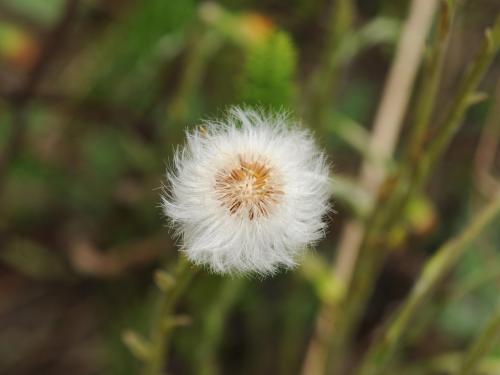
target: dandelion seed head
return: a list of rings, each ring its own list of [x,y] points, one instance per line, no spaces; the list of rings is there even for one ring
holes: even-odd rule
[[[330,182],[328,165],[324,154],[317,148],[310,133],[292,122],[284,113],[271,114],[233,107],[222,121],[207,121],[196,130],[188,132],[186,145],[176,151],[173,168],[167,174],[167,184],[163,201],[164,212],[168,216],[180,239],[181,247],[189,259],[195,263],[207,266],[216,273],[250,273],[267,274],[275,272],[279,268],[294,268],[303,251],[314,244],[324,236],[325,226],[324,216],[329,210]]]

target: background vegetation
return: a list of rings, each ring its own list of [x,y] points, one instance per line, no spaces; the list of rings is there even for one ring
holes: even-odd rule
[[[246,0],[211,2],[163,0],[0,0],[0,374],[138,374],[156,352],[172,374],[449,374],[499,374],[500,287],[500,173],[500,61],[494,57],[500,46],[500,4],[495,0],[392,1]],[[159,189],[171,153],[183,139],[184,129],[196,126],[200,118],[216,116],[233,103],[288,110],[312,129],[334,165],[333,189],[336,212],[332,217],[327,238],[296,270],[267,279],[219,277],[199,269],[184,286],[177,252],[159,208]],[[168,324],[158,342],[158,300],[166,300]]]

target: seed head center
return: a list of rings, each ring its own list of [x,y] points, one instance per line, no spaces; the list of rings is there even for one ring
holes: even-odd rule
[[[246,158],[239,155],[237,163],[229,168],[223,169],[217,173],[215,184],[216,195],[222,206],[227,208],[231,215],[240,214],[247,215],[250,221],[257,217],[268,216],[273,205],[277,204],[281,195],[283,194],[279,180],[273,168],[263,160]]]

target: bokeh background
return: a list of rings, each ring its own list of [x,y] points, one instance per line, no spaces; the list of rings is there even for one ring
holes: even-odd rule
[[[369,131],[408,8],[408,1],[358,0],[334,74],[335,80],[313,74],[324,61],[332,2],[316,0],[244,0],[209,2],[187,0],[0,0],[0,374],[137,374],[140,366],[120,339],[125,328],[147,333],[156,288],[151,276],[160,263],[174,263],[178,255],[159,207],[160,186],[173,149],[182,142],[185,129],[195,127],[202,118],[220,116],[228,105],[242,104],[287,110],[313,130],[332,161],[335,176],[356,176]],[[299,374],[319,304],[318,293],[303,268],[266,279],[221,277],[201,271],[181,299],[177,310],[190,317],[190,324],[175,331],[169,368],[172,374]],[[355,337],[357,350],[362,351],[377,327],[406,295],[426,258],[446,239],[462,230],[471,212],[489,195],[489,178],[499,178],[500,159],[497,147],[500,100],[500,61],[494,61],[480,87],[490,97],[473,107],[431,179],[427,198],[413,204],[411,238],[388,258]],[[424,329],[416,329],[404,359],[410,364],[463,349],[498,303],[500,280],[500,220],[496,220],[480,237],[421,315],[429,318]],[[500,11],[497,0],[465,0],[460,3],[447,54],[435,118],[454,93],[467,64],[478,50],[485,30]],[[342,225],[361,206],[363,198],[339,185],[327,238],[317,249],[317,255],[332,260]],[[325,81],[328,100],[314,108],[308,92]],[[490,355],[491,374],[500,373],[500,345]],[[414,115],[412,97],[405,120],[403,139]],[[325,108],[336,116],[323,119]]]

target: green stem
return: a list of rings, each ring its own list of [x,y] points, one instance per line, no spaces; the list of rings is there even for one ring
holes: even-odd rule
[[[361,262],[353,280],[353,292],[356,298],[352,298],[347,309],[349,317],[350,325],[354,325],[359,318],[363,305],[362,301],[358,303],[354,301],[366,299],[373,288],[374,281],[389,250],[380,239],[380,233],[391,233],[392,229],[399,225],[398,219],[404,211],[407,202],[422,189],[428,178],[432,169],[437,163],[443,152],[460,123],[470,103],[471,96],[498,49],[498,40],[500,31],[500,16],[491,32],[487,32],[487,37],[480,52],[471,65],[465,78],[435,139],[422,159],[411,159],[402,165],[401,172],[397,177],[396,187],[392,190],[390,199],[374,217],[367,233],[362,250]]]
[[[500,16],[498,16],[492,28],[486,31],[486,36],[480,51],[475,59],[470,65],[466,74],[459,87],[458,91],[444,120],[438,130],[422,160],[419,171],[417,173],[417,185],[421,186],[432,167],[440,157],[448,145],[451,139],[459,127],[466,111],[475,101],[475,91],[481,79],[498,51],[500,47]]]
[[[423,83],[418,95],[416,114],[414,126],[412,126],[409,144],[407,149],[409,158],[416,159],[422,149],[427,128],[429,127],[431,118],[435,105],[443,68],[445,53],[446,52],[455,11],[455,1],[449,0],[442,0],[438,18],[438,22],[427,62],[422,73]]]
[[[380,231],[374,231],[374,222],[383,222],[400,208],[395,203],[386,216],[387,203],[391,202],[393,196],[384,194],[382,183],[386,180],[386,170],[372,163],[363,163],[360,180],[362,185],[373,194],[373,199],[379,201],[367,222],[351,221],[345,229],[341,240],[335,268],[337,273],[345,281],[349,291],[341,301],[323,308],[319,317],[315,335],[309,348],[304,367],[304,373],[323,373],[326,364],[326,373],[344,373],[341,368],[346,361],[344,353],[348,352],[353,331],[359,321],[384,259],[388,251],[379,240],[380,233],[386,233],[387,227],[376,224]],[[373,133],[370,143],[370,148],[379,158],[387,159],[394,150],[417,69],[421,59],[421,52],[427,32],[432,22],[436,1],[411,1],[409,13],[401,34],[395,58],[387,80],[382,101],[376,115]]]
[[[406,184],[396,178],[394,184],[383,193],[386,198],[379,200],[376,205],[381,209],[376,209],[366,224],[367,230],[361,246],[357,264],[352,278],[352,282],[342,307],[342,321],[338,322],[338,333],[334,340],[335,344],[330,349],[330,356],[338,359],[331,362],[340,362],[341,348],[349,345],[349,340],[353,331],[361,318],[366,304],[375,287],[376,281],[386,258],[391,249],[387,242],[388,232],[399,222],[408,198]]]
[[[361,249],[360,262],[354,276],[350,296],[345,309],[346,322],[342,322],[347,336],[351,330],[348,326],[354,326],[360,318],[365,302],[373,288],[374,281],[380,270],[389,249],[383,239],[389,232],[389,237],[393,229],[401,224],[399,219],[403,213],[407,203],[414,195],[420,191],[428,179],[431,171],[438,161],[460,123],[470,103],[471,96],[498,49],[500,37],[500,16],[491,31],[487,32],[487,36],[480,52],[471,65],[465,78],[436,137],[422,158],[403,163],[401,171],[395,178],[395,186],[391,190],[389,200],[378,205],[381,209],[375,211],[374,216],[367,227],[369,228]]]
[[[420,192],[460,125],[468,108],[474,103],[474,93],[487,69],[500,47],[500,15],[492,28],[486,31],[486,36],[480,51],[476,57],[471,63],[449,108],[442,123],[438,126],[437,133],[426,150],[421,150],[424,134],[430,113],[420,115],[422,123],[415,125],[422,128],[415,130],[412,134],[416,139],[410,138],[411,149],[409,156],[403,161],[400,171],[400,182],[407,187],[403,195],[402,202],[408,202],[411,197]],[[438,82],[431,82],[424,84],[423,91],[429,90],[428,95],[433,96],[433,90],[437,88]],[[424,107],[429,104],[422,104]],[[424,112],[429,111],[425,108]],[[432,81],[438,78],[433,78]]]
[[[388,200],[378,205],[381,209],[376,211],[372,219],[367,227],[369,228],[361,249],[360,262],[354,276],[349,298],[343,314],[346,318],[341,323],[345,328],[341,331],[345,331],[344,340],[338,339],[341,344],[345,346],[345,341],[360,317],[366,300],[373,288],[374,281],[380,270],[384,260],[389,251],[383,238],[400,224],[398,219],[404,211],[404,207],[414,194],[420,191],[428,179],[430,173],[450,141],[454,133],[459,126],[464,115],[471,103],[471,98],[480,80],[497,51],[500,38],[500,16],[492,30],[487,32],[487,36],[479,54],[472,63],[454,99],[442,125],[439,127],[437,135],[422,158],[408,160],[402,165],[400,173],[395,177],[396,185],[389,194],[384,195],[390,195]]]
[[[145,369],[144,373],[148,375],[161,375],[167,364],[170,339],[174,326],[172,319],[177,302],[189,284],[196,271],[192,269],[188,261],[184,256],[180,256],[174,275],[175,284],[171,290],[159,290],[157,310],[151,328],[151,353],[145,364]]]
[[[492,346],[500,336],[500,307],[496,311],[473,342],[466,353],[461,366],[457,374],[460,375],[474,374],[483,357],[490,351]]]
[[[496,20],[492,28],[486,31],[486,36],[480,51],[476,57],[471,63],[461,83],[457,93],[452,102],[442,124],[438,126],[437,133],[425,151],[417,150],[421,157],[411,158],[406,159],[402,164],[399,181],[401,189],[401,198],[400,203],[395,204],[403,209],[408,201],[415,195],[419,193],[427,182],[430,175],[448,146],[453,136],[460,126],[467,110],[474,103],[475,95],[475,91],[487,69],[500,48],[500,15]],[[384,223],[382,228],[393,228]],[[399,229],[397,221],[395,229]],[[413,147],[422,147],[419,144]],[[402,225],[407,225],[403,221]]]
[[[447,298],[447,300],[452,302],[459,301],[463,299],[477,290],[486,285],[499,284],[500,280],[500,269],[497,268],[495,262],[493,269],[484,269],[482,273],[478,277],[474,279],[469,282],[465,282],[456,286],[456,288],[452,289]]]
[[[483,75],[494,56],[498,48],[500,29],[500,21],[496,21],[492,31],[488,31],[486,40],[478,56],[472,63],[454,99],[442,125],[438,128],[438,133],[423,156],[415,160],[410,159],[404,162],[396,175],[386,179],[386,186],[382,188],[381,195],[373,214],[366,224],[367,231],[360,247],[359,263],[355,269],[348,295],[349,297],[342,301],[342,305],[330,309],[329,327],[336,327],[328,349],[328,369],[332,371],[332,366],[337,366],[343,362],[344,353],[348,350],[349,342],[352,333],[360,319],[365,305],[386,257],[391,250],[391,246],[386,239],[391,237],[392,230],[401,225],[401,218],[407,203],[414,195],[420,191],[428,179],[432,168],[436,165],[454,133],[459,126],[466,111],[472,102],[473,94]],[[331,316],[334,311],[341,311],[341,315],[332,322]],[[325,310],[325,316],[329,312]]]
[[[197,359],[197,374],[204,375],[214,375],[220,373],[217,364],[217,360],[216,356],[219,345],[223,336],[225,324],[227,316],[242,290],[245,284],[246,279],[242,278],[230,278],[222,281],[223,284],[220,289],[216,298],[206,312],[202,330],[198,344]]]
[[[363,375],[383,373],[384,369],[393,357],[399,345],[402,341],[413,319],[418,312],[420,307],[434,291],[442,279],[458,261],[470,242],[474,240],[481,232],[500,212],[500,195],[477,215],[461,235],[443,245],[426,264],[420,277],[402,307],[384,331],[382,338],[369,351],[359,373]]]

